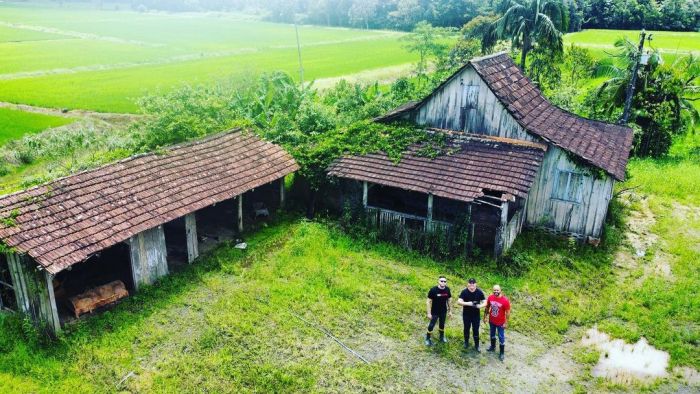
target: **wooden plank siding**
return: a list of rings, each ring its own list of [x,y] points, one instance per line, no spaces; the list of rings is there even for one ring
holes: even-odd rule
[[[144,231],[129,239],[131,264],[134,285],[137,290],[143,285],[153,284],[157,279],[168,274],[167,253],[164,231],[162,225],[157,227]]]
[[[531,189],[527,207],[526,222],[528,226],[545,228],[558,232],[578,237],[589,236],[597,239],[601,236],[608,205],[611,198],[614,181],[611,177],[605,176],[601,179],[597,179],[573,163],[565,152],[557,147],[551,147],[545,154],[544,160],[537,177]],[[553,197],[559,171],[569,171],[583,174],[580,190],[581,202],[575,202],[559,200]]]
[[[37,264],[28,256],[15,253],[6,253],[9,269],[12,277],[17,303],[21,312],[27,314],[41,330],[46,330],[52,334],[58,334],[61,330],[60,320],[58,316],[52,281],[54,277],[45,270],[39,270]]]
[[[614,181],[612,177],[605,173],[602,179],[597,179],[584,169],[577,166],[562,149],[526,131],[507,110],[487,85],[472,67],[466,67],[445,83],[414,110],[405,113],[402,117],[424,126],[445,129],[458,130],[470,133],[544,143],[548,145],[548,150],[529,194],[524,224],[531,227],[543,227],[552,231],[582,238],[589,236],[597,239],[601,236],[609,202],[611,198]],[[552,198],[557,173],[562,170],[583,173],[582,195],[579,203],[566,202]],[[514,235],[509,233],[507,241],[512,243]]]
[[[466,68],[457,74],[439,90],[433,93],[431,97],[421,106],[411,113],[407,114],[406,118],[422,125],[444,129],[457,130],[471,133],[536,142],[543,142],[540,138],[533,136],[525,131],[508,112],[481,78],[472,68]],[[472,104],[467,98],[469,86],[478,86],[478,93]]]

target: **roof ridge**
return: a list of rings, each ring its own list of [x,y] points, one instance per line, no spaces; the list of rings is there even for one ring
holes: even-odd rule
[[[496,57],[502,55],[506,55],[509,53],[506,51],[500,51],[498,52],[478,57],[471,58],[468,63],[476,63]]]

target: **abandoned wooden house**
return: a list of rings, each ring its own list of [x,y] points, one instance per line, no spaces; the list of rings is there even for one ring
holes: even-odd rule
[[[249,132],[234,130],[169,148],[162,154],[140,155],[92,170],[76,174],[0,198],[0,236],[6,251],[0,258],[0,307],[24,312],[49,331],[58,332],[67,320],[124,297],[145,284],[151,284],[177,267],[193,262],[202,251],[214,245],[219,240],[237,238],[247,220],[254,220],[256,215],[268,214],[284,203],[284,177],[298,169],[294,159],[280,147],[261,140]]]
[[[470,236],[479,247],[500,255],[508,249],[523,226],[534,227],[596,243],[601,236],[614,182],[624,180],[633,131],[628,127],[587,119],[568,112],[552,105],[504,52],[470,61],[421,101],[407,103],[375,121],[410,121],[427,128],[427,132],[447,132],[452,142],[462,145],[454,154],[441,156],[432,160],[408,152],[397,166],[381,154],[342,157],[330,166],[328,174],[356,183],[366,210],[380,226],[386,223],[417,226],[429,230],[439,228],[448,231],[455,215],[446,212],[467,213],[473,229]],[[444,223],[435,227],[436,220]]]

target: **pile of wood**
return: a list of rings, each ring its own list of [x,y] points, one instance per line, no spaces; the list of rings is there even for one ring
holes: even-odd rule
[[[123,282],[119,280],[115,280],[115,281],[93,288],[81,294],[69,298],[69,302],[73,308],[76,318],[85,313],[91,313],[96,309],[102,306],[108,305],[128,296],[129,294]]]

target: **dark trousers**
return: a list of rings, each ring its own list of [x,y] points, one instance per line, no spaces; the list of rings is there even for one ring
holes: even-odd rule
[[[498,336],[499,344],[504,346],[505,342],[505,329],[502,324],[499,326],[492,323],[488,323],[490,324],[490,337],[492,341],[495,341],[496,337],[496,333]]]
[[[472,330],[475,344],[479,344],[479,339],[480,315],[471,315],[467,313],[463,313],[464,333],[464,341],[467,342],[469,341],[470,327]]]
[[[444,331],[445,324],[447,312],[442,312],[444,313],[436,314],[432,314],[432,318],[428,326],[428,334],[432,333],[436,323],[437,322],[439,321],[439,329],[440,331]]]

